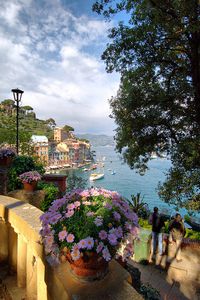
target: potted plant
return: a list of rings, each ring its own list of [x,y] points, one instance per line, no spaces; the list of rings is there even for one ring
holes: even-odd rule
[[[48,254],[51,262],[59,263],[60,261],[67,260],[70,264],[73,273],[77,276],[87,280],[101,278],[108,272],[108,263],[112,258],[122,256],[123,261],[132,254],[133,237],[136,237],[138,230],[138,218],[129,205],[117,192],[107,190],[100,188],[92,188],[85,190],[77,189],[68,194],[64,197],[60,199],[54,200],[50,208],[41,216],[42,228],[40,233],[43,239],[46,254]]]
[[[41,181],[41,175],[36,171],[28,171],[30,172],[26,172],[20,175],[19,174],[19,178],[22,182],[24,186],[24,190],[29,191],[33,191],[35,190],[37,186],[37,183],[40,179]]]
[[[13,158],[16,154],[14,150],[10,148],[1,148],[0,151],[0,165],[7,166],[11,165],[12,160]]]

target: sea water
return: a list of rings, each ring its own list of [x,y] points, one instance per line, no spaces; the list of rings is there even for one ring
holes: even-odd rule
[[[95,159],[99,165],[103,163],[105,167],[100,167],[96,170],[90,171],[83,171],[83,169],[69,170],[68,173],[75,173],[75,175],[87,180],[87,187],[101,187],[119,192],[123,196],[131,200],[131,195],[141,193],[141,197],[144,197],[144,201],[148,204],[150,209],[152,210],[154,206],[158,207],[160,211],[171,214],[175,214],[176,210],[173,206],[169,206],[169,204],[165,203],[160,199],[158,195],[157,188],[159,182],[164,182],[165,178],[165,174],[171,165],[171,161],[165,158],[156,158],[151,160],[148,164],[149,168],[143,176],[139,174],[134,170],[130,169],[128,165],[124,163],[120,156],[115,152],[114,147],[108,146],[102,146],[91,149],[96,151]],[[91,173],[104,173],[104,178],[96,181],[90,181],[89,177]],[[187,212],[184,210],[179,211],[183,214]]]

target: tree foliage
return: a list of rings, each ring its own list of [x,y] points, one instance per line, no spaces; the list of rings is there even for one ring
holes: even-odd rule
[[[63,128],[63,130],[67,132],[72,131],[74,131],[74,128],[68,125],[65,125]]]
[[[106,68],[108,72],[118,71],[121,75],[120,87],[116,96],[111,98],[110,103],[112,110],[112,115],[117,125],[115,138],[117,143],[117,150],[123,153],[125,159],[132,168],[137,168],[141,173],[146,170],[148,161],[151,157],[152,152],[156,152],[159,156],[163,151],[171,155],[173,166],[169,172],[165,183],[160,189],[160,194],[163,200],[170,203],[174,203],[178,206],[185,206],[190,201],[198,201],[200,188],[199,174],[200,166],[200,30],[200,5],[198,0],[162,0],[158,1],[152,0],[123,0],[119,1],[101,0],[94,3],[93,10],[109,19],[112,15],[122,12],[127,12],[126,22],[121,22],[108,33],[111,41],[101,57],[106,63]]]

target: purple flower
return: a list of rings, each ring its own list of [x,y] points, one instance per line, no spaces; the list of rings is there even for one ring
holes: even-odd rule
[[[113,214],[114,217],[116,221],[120,221],[121,217],[121,215],[117,212],[115,211]]]
[[[117,245],[117,238],[115,234],[114,233],[110,233],[109,235],[108,233],[108,239],[110,244],[113,246]]]
[[[96,250],[97,253],[100,253],[104,247],[104,244],[101,242],[100,242],[97,247]]]
[[[123,231],[121,226],[117,227],[115,230],[115,234],[117,237],[118,238],[122,238],[123,236]]]
[[[36,171],[28,171],[30,172],[26,172],[20,175],[19,174],[19,178],[22,182],[29,183],[30,183],[34,181],[38,181],[41,180],[41,175]]]
[[[94,239],[91,237],[87,237],[89,238],[86,238],[87,249],[89,250],[93,248],[94,244]]]
[[[95,225],[99,227],[100,226],[103,224],[103,219],[99,217],[97,217],[94,221]]]
[[[87,247],[87,243],[86,239],[83,239],[79,241],[78,246],[79,249],[85,249]]]
[[[105,203],[105,208],[108,208],[106,209],[111,210],[113,208],[111,204],[107,203]]]
[[[101,230],[99,233],[99,236],[101,240],[105,240],[107,237],[107,232],[105,230]]]
[[[111,256],[109,251],[107,247],[105,247],[102,252],[103,256],[103,257],[106,261],[110,261],[111,260]]]
[[[14,157],[16,154],[14,150],[10,148],[1,148],[0,151],[0,158],[2,159],[4,157]]]
[[[58,235],[60,241],[62,241],[67,237],[67,233],[66,230],[62,230],[64,231],[60,231]]]
[[[95,215],[93,214],[95,213],[90,211],[85,214],[89,217]]]

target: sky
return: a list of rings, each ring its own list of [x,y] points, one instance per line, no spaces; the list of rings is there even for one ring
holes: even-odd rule
[[[53,118],[58,126],[69,125],[74,127],[76,133],[88,133],[113,135],[116,126],[113,120],[109,118],[110,111],[108,99],[115,95],[119,86],[119,75],[115,73],[109,75],[105,70],[105,64],[101,59],[101,55],[108,42],[107,31],[116,21],[107,22],[100,16],[93,12],[91,8],[94,0],[0,0],[0,68],[1,72],[0,89],[0,101],[7,99],[14,99],[10,89],[17,88],[24,90],[21,105],[28,105],[32,106],[38,118],[43,119]]]

